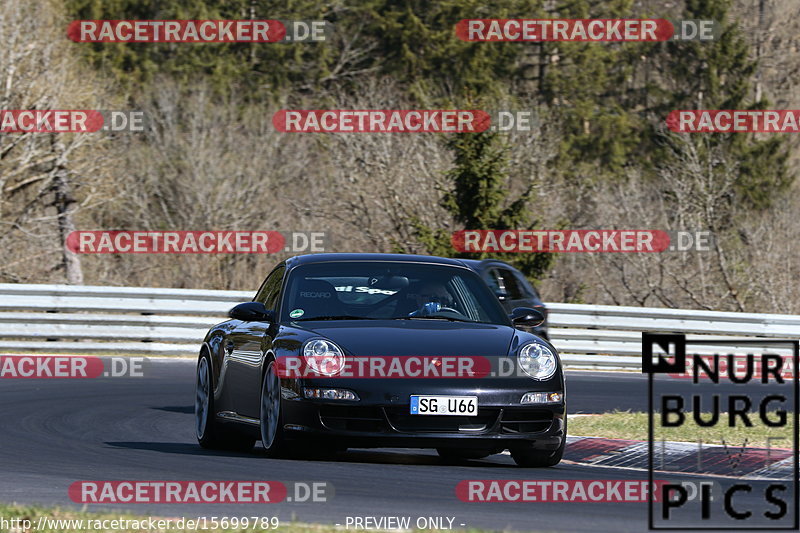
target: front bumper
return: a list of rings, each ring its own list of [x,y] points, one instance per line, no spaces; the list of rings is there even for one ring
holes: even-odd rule
[[[556,450],[565,438],[565,403],[540,405],[511,403],[507,401],[508,392],[502,392],[504,402],[496,402],[496,395],[478,394],[479,409],[476,416],[411,415],[408,396],[391,395],[388,401],[374,402],[308,400],[295,395],[283,401],[284,429],[288,438],[303,438],[324,437],[326,442],[331,441],[351,447],[450,447],[485,448],[498,451],[516,446],[522,446],[545,450]],[[474,394],[463,390],[450,394],[465,395]],[[522,393],[513,393],[518,399]]]

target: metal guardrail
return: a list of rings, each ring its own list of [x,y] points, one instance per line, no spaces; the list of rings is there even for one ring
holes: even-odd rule
[[[692,353],[701,354],[727,353],[733,350],[754,353],[770,352],[788,356],[793,355],[789,348],[761,348],[750,345],[736,344],[736,340],[773,339],[800,339],[800,315],[764,314],[677,309],[550,303],[548,307],[549,331],[552,342],[559,350],[565,363],[572,367],[641,369],[641,335],[643,331],[664,333],[673,332],[687,334],[687,340],[720,341],[719,345],[711,343],[701,346],[692,346]]]
[[[0,352],[11,353],[139,354],[171,356],[195,356],[209,326],[225,319],[226,313],[234,304],[251,299],[253,293],[246,291],[221,291],[188,289],[19,284],[0,284]],[[625,368],[639,371],[641,362],[641,332],[681,332],[693,339],[716,340],[730,342],[738,339],[769,338],[800,339],[800,315],[756,314],[658,308],[649,308],[550,303],[548,307],[551,340],[568,366],[579,368]],[[708,344],[700,353],[720,353],[730,350],[730,345]]]

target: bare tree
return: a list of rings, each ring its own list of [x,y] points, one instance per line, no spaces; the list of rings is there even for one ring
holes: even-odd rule
[[[5,250],[12,250],[0,264],[0,277],[12,281],[60,279],[72,283],[82,283],[83,277],[78,257],[64,249],[65,238],[75,227],[75,218],[86,203],[78,198],[100,174],[93,173],[99,153],[90,153],[105,140],[102,133],[28,133],[0,133],[0,242]],[[97,109],[100,90],[92,74],[81,69],[75,51],[63,37],[65,18],[56,3],[45,0],[35,0],[28,2],[0,2],[0,38],[4,44],[0,51],[0,109],[42,110],[55,109]]]

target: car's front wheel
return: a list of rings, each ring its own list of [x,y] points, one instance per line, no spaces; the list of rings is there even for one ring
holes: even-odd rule
[[[253,448],[255,439],[239,433],[232,429],[228,431],[216,420],[215,416],[212,374],[208,355],[203,353],[198,362],[196,380],[195,416],[196,426],[196,437],[201,447],[209,449],[220,449],[240,451],[247,451]]]
[[[268,456],[276,457],[285,453],[285,440],[282,426],[281,405],[281,395],[280,380],[277,374],[274,361],[269,361],[262,382],[260,407],[260,420],[261,440]]]

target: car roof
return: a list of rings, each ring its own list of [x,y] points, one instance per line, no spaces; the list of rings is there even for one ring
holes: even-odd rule
[[[516,268],[509,264],[503,261],[495,259],[484,259],[482,260],[464,259],[459,260],[464,264],[470,268],[474,270],[479,270],[482,266],[496,265],[500,265],[513,270],[517,270]]]
[[[295,256],[286,260],[286,264],[287,268],[293,268],[300,265],[331,262],[354,261],[367,261],[400,262],[438,264],[458,267],[463,268],[467,266],[462,260],[435,256],[404,254],[364,253],[320,253]]]

